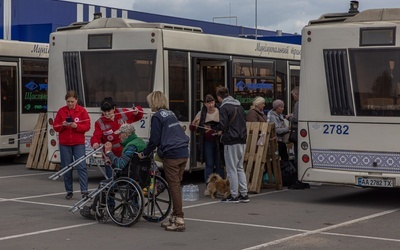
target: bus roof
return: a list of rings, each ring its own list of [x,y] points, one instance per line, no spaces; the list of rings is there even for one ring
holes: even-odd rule
[[[339,22],[344,22],[348,23],[353,22],[362,22],[385,21],[400,21],[400,8],[384,8],[382,9],[371,9],[360,12],[356,12],[334,13],[330,13],[322,15],[319,19],[309,21],[309,25],[315,25],[328,23]]]
[[[87,23],[73,23],[66,27],[61,27],[56,30],[59,31],[75,29],[90,29],[113,28],[151,28],[168,29],[185,31],[202,33],[202,29],[198,27],[179,25],[174,24],[158,23],[150,23],[132,19],[116,18],[99,18]]]

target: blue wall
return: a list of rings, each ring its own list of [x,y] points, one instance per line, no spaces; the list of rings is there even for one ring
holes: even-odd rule
[[[12,16],[11,39],[16,40],[49,43],[49,34],[61,26],[67,26],[72,23],[77,21],[77,3],[53,0],[11,0]],[[121,17],[123,11],[127,11],[128,18],[149,22],[158,22],[201,27],[205,33],[237,37],[242,34],[256,34],[254,29],[241,26],[229,25],[195,20],[147,13],[135,11],[130,11],[119,9],[106,7],[106,17],[111,17],[111,9],[117,9],[117,17]],[[4,0],[0,0],[0,38],[4,39],[3,35],[4,25]],[[262,36],[271,37],[275,37],[275,31],[257,29],[257,34]],[[94,18],[89,16],[89,4],[83,4],[83,20],[88,21]],[[96,12],[100,12],[100,6],[94,6]],[[285,35],[291,35],[286,32],[281,40],[285,43]]]

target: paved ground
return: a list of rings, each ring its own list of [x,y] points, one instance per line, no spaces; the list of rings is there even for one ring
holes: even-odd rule
[[[81,196],[77,194],[71,201],[65,200],[62,180],[52,181],[47,178],[52,172],[25,169],[25,165],[4,163],[0,167],[0,208],[1,212],[0,239],[0,249],[328,249],[400,249],[400,229],[397,224],[400,219],[400,190],[380,190],[330,186],[313,185],[311,189],[303,190],[264,190],[259,194],[250,195],[251,202],[247,204],[225,204],[201,195],[200,200],[195,202],[184,202],[187,231],[181,233],[167,232],[162,229],[159,223],[152,223],[142,220],[130,228],[120,227],[111,222],[102,224],[82,218],[79,213],[73,214],[68,210]],[[90,169],[90,188],[95,188],[102,177],[98,170]],[[185,176],[185,183],[202,184],[201,173]],[[77,177],[73,188],[78,189]],[[200,185],[202,194],[205,185]]]

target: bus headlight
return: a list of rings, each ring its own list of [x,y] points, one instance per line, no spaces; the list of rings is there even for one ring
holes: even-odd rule
[[[301,145],[301,149],[303,150],[307,150],[308,148],[308,143],[306,142],[302,142]]]

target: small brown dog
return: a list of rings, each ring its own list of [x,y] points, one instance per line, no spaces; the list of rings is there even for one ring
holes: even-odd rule
[[[230,187],[229,180],[227,179],[222,179],[218,174],[214,173],[210,175],[207,181],[207,189],[212,199],[215,199],[217,194],[218,193],[224,196],[224,198],[228,197],[228,196],[230,193]]]

